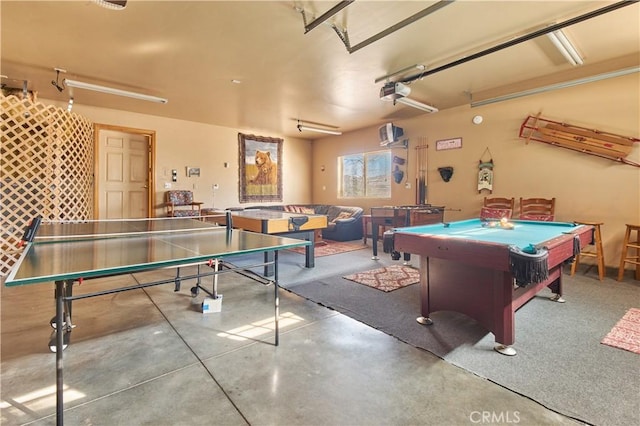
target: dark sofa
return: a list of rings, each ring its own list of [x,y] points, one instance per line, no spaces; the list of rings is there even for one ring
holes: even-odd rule
[[[303,214],[318,214],[327,215],[328,227],[322,230],[322,238],[337,241],[347,241],[363,239],[362,226],[362,216],[364,212],[361,207],[314,204],[291,204],[289,205],[261,205],[246,207],[242,209],[270,209]]]

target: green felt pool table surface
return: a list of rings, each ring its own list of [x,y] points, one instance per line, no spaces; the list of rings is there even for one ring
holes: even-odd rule
[[[477,219],[471,219],[455,222],[434,224],[403,228],[396,228],[396,232],[410,233],[464,239],[476,241],[518,246],[521,250],[530,245],[539,246],[545,242],[566,234],[570,234],[582,226],[571,223],[561,222],[517,221],[511,221],[515,226],[511,229],[505,229],[495,222],[495,226],[491,226],[488,222]]]

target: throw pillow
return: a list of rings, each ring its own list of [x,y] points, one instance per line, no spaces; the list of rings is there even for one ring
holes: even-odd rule
[[[343,219],[347,219],[352,217],[352,213],[348,212],[340,212],[331,222],[335,223],[338,220]]]

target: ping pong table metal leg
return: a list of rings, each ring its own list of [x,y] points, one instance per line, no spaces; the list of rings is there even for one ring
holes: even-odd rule
[[[265,251],[264,254],[264,272],[263,272],[265,277],[269,277],[274,276],[275,270],[274,264],[275,260],[275,256],[273,251]]]
[[[62,316],[62,338],[63,340],[62,351],[70,344],[70,334],[75,325],[72,324],[72,312],[73,280],[62,280],[62,290],[59,290],[56,283],[56,288],[54,293],[54,297],[57,302],[58,296],[58,292],[62,291],[62,301],[63,305]],[[57,312],[56,315],[51,319],[50,324],[53,329],[52,336],[49,341],[49,348],[51,352],[56,352],[58,347],[57,343],[58,335],[57,330],[59,329]]]
[[[305,233],[305,239],[311,243],[305,247],[305,267],[310,268],[315,268],[315,233],[311,230]]]
[[[275,314],[274,312],[275,318],[275,346],[279,346],[279,295],[278,272],[278,252],[277,250],[273,252],[274,260],[274,299]]]
[[[218,258],[217,258],[213,260],[213,267],[214,271],[213,280],[213,297],[214,299],[218,299],[218,282],[220,266],[220,262]]]
[[[64,407],[63,394],[63,388],[64,384],[63,377],[63,357],[64,335],[67,331],[65,326],[63,324],[65,313],[65,301],[66,287],[67,285],[65,281],[55,281],[56,289],[56,424],[60,426],[64,425],[63,416]]]

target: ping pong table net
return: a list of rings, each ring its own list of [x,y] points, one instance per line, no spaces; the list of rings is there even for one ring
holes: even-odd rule
[[[32,220],[26,228],[22,238],[18,245],[18,248],[22,248],[27,242],[32,242],[36,234],[42,220],[42,216],[38,215],[32,219]]]

